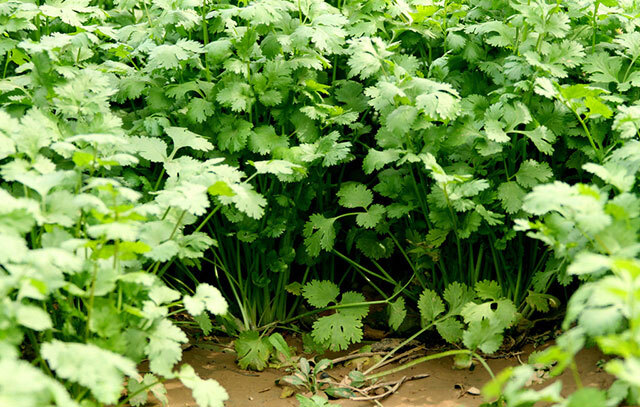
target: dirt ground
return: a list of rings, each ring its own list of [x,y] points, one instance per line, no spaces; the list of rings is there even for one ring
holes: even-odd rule
[[[403,376],[427,373],[429,377],[404,383],[396,393],[381,401],[383,407],[477,407],[484,401],[482,396],[469,394],[466,390],[474,387],[480,389],[489,379],[488,373],[478,365],[473,371],[452,369],[453,359],[445,358],[426,362],[390,376],[389,379],[398,379]],[[293,407],[299,405],[294,397],[280,399],[281,388],[275,385],[275,380],[287,374],[284,370],[268,369],[259,373],[240,370],[235,363],[235,353],[219,352],[195,345],[184,352],[183,361],[192,365],[201,377],[215,379],[226,389],[230,397],[224,406],[229,407]],[[583,385],[603,388],[610,385],[614,379],[597,367],[597,362],[605,357],[595,349],[588,349],[581,352],[576,359]],[[178,382],[173,381],[166,384],[170,407],[196,407],[189,390]],[[505,367],[518,365],[520,362],[516,356],[496,359],[488,359],[488,363],[496,374]],[[334,400],[333,403],[343,407],[368,407],[376,405],[369,401]],[[569,371],[558,378],[563,382],[564,392],[575,392],[575,384]],[[348,373],[351,368],[339,367],[331,371],[332,375],[337,377]],[[519,356],[520,360],[526,361],[529,353],[535,349],[529,344]],[[536,350],[544,349],[544,345]],[[548,380],[544,385],[552,383]]]

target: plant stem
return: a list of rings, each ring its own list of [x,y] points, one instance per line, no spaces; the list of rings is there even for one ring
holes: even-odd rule
[[[94,262],[92,277],[90,291],[89,303],[87,309],[87,322],[85,328],[85,332],[84,339],[86,343],[89,336],[91,320],[93,311],[94,300],[95,294],[95,288],[97,273],[97,267],[98,267],[96,262]]]
[[[164,382],[164,379],[159,379],[154,382],[141,388],[136,391],[132,393],[127,395],[127,397],[117,404],[115,407],[123,407],[130,399],[156,385]]]
[[[438,359],[446,357],[467,354],[478,360],[493,379],[496,378],[492,370],[483,358],[474,352],[469,350],[463,349],[465,350],[452,350],[426,356],[419,358],[397,367],[390,369],[371,375],[366,375],[365,380],[371,380],[375,379],[404,370],[427,361]]]

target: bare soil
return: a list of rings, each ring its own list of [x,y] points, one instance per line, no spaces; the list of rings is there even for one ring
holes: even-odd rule
[[[484,402],[482,396],[469,394],[468,390],[472,388],[481,389],[489,379],[488,374],[480,365],[473,370],[452,370],[453,361],[450,357],[430,361],[389,376],[390,380],[408,376],[427,373],[429,377],[404,383],[396,393],[381,401],[383,407],[477,407]],[[282,389],[276,385],[275,381],[288,373],[283,370],[269,369],[259,373],[241,370],[235,365],[235,353],[214,351],[210,346],[205,348],[196,345],[185,351],[183,361],[192,365],[201,377],[215,379],[226,389],[230,397],[224,406],[229,407],[294,407],[299,405],[294,397],[280,399]],[[598,367],[596,362],[606,358],[595,349],[587,349],[578,354],[576,361],[583,385],[601,388],[606,388],[613,382],[613,378]],[[196,407],[189,390],[176,381],[166,382],[170,407]],[[516,366],[522,361],[526,361],[529,355],[534,349],[532,345],[527,345],[520,355],[487,360],[495,374],[509,366]],[[365,407],[376,406],[373,402],[365,401],[335,400],[331,402],[343,407]],[[569,371],[555,380],[562,380],[565,393],[573,392],[577,388]],[[330,372],[333,377],[340,377],[348,373],[351,368],[345,367],[337,367]],[[533,387],[541,387],[550,384],[554,380],[550,379]],[[535,350],[542,349],[549,345],[544,345]],[[392,365],[382,369],[389,369]]]

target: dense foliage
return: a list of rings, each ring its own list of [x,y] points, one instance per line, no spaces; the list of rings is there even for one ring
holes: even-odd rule
[[[0,367],[17,373],[0,379],[0,402],[23,406],[144,403],[148,389],[163,400],[162,380],[179,377],[202,406],[219,406],[227,395],[216,382],[200,380],[189,366],[177,367],[186,335],[170,317],[186,310],[206,333],[217,328],[235,336],[240,367],[262,369],[283,346],[281,338],[263,335],[265,328],[312,319],[307,343],[314,349],[343,349],[360,339],[369,304],[386,305],[389,329],[409,331],[413,337],[428,331],[472,351],[496,352],[507,328],[531,329],[535,315],[560,305],[550,288],[573,283],[576,274],[584,283],[568,303],[565,340],[540,360],[569,359],[584,341],[592,340],[617,357],[607,368],[621,380],[608,396],[611,402],[637,396],[638,344],[638,201],[637,192],[640,78],[640,5],[631,0],[336,1],[312,0],[209,1],[203,0],[60,0],[40,1],[0,0],[0,93]],[[529,370],[504,374],[492,392],[515,405],[527,405],[534,396],[521,390]],[[355,283],[373,287],[375,295],[340,290]],[[142,377],[135,366],[146,359],[152,374]],[[544,393],[550,401],[565,403],[558,393]],[[413,312],[421,327],[406,317]],[[125,375],[129,394],[122,395]]]

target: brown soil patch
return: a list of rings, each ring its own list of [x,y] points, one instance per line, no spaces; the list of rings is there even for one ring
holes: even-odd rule
[[[383,407],[477,407],[484,401],[482,397],[464,393],[460,388],[482,387],[489,379],[489,374],[479,365],[473,371],[452,369],[452,358],[445,358],[427,362],[387,377],[392,379],[424,373],[428,373],[430,377],[404,383],[396,393],[381,401]],[[281,389],[273,382],[286,374],[283,370],[268,369],[259,373],[240,370],[235,363],[235,354],[216,352],[195,346],[184,352],[183,361],[192,365],[201,377],[215,379],[226,389],[230,397],[225,407],[298,407],[295,397],[280,399]],[[576,360],[583,385],[605,388],[612,384],[613,378],[597,367],[597,362],[605,357],[596,349],[587,349],[580,352]],[[166,382],[170,407],[196,407],[189,390],[176,381]],[[516,357],[496,359],[489,359],[488,363],[496,374],[508,366],[515,366],[520,363]],[[343,407],[367,407],[376,405],[371,402],[359,402],[347,400],[335,400],[331,402]],[[575,385],[569,371],[556,380],[562,380],[565,394],[575,391]],[[342,366],[332,370],[331,374],[336,377],[346,374],[350,369]],[[524,362],[533,348],[528,345],[520,357]],[[552,383],[550,379],[541,386]]]

